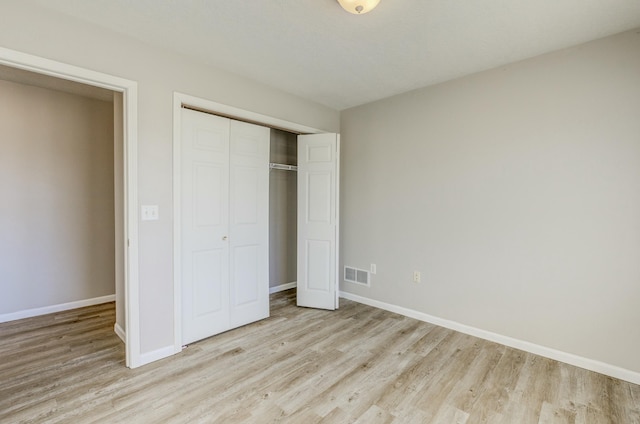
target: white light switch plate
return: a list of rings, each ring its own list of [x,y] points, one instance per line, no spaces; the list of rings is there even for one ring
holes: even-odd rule
[[[142,205],[141,208],[141,219],[144,221],[158,220],[159,218],[159,210],[158,205]]]

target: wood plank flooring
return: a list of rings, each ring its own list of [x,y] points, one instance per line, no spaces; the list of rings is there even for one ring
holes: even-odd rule
[[[341,299],[341,308],[335,313],[295,307],[295,290],[271,295],[271,318],[191,345],[182,354],[133,370],[124,367],[124,346],[113,332],[114,310],[113,303],[0,324],[0,423],[9,423],[416,423],[611,423],[615,424],[640,423],[640,386],[615,379],[357,303]]]

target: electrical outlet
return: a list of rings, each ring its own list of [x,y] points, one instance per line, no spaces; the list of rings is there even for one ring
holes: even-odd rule
[[[376,274],[376,264],[372,264],[374,263],[370,264],[370,273],[372,274]]]
[[[416,283],[420,283],[421,281],[421,272],[419,271],[414,271],[413,276],[413,281]]]

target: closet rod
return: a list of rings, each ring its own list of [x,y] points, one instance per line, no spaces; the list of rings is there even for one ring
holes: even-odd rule
[[[289,165],[276,163],[270,163],[269,165],[270,169],[286,170],[291,171],[297,171],[297,166],[293,165]]]

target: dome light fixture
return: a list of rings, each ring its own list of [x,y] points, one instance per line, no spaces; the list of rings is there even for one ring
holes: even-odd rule
[[[370,11],[376,7],[381,0],[337,0],[344,10],[350,13],[355,14],[364,14]]]

